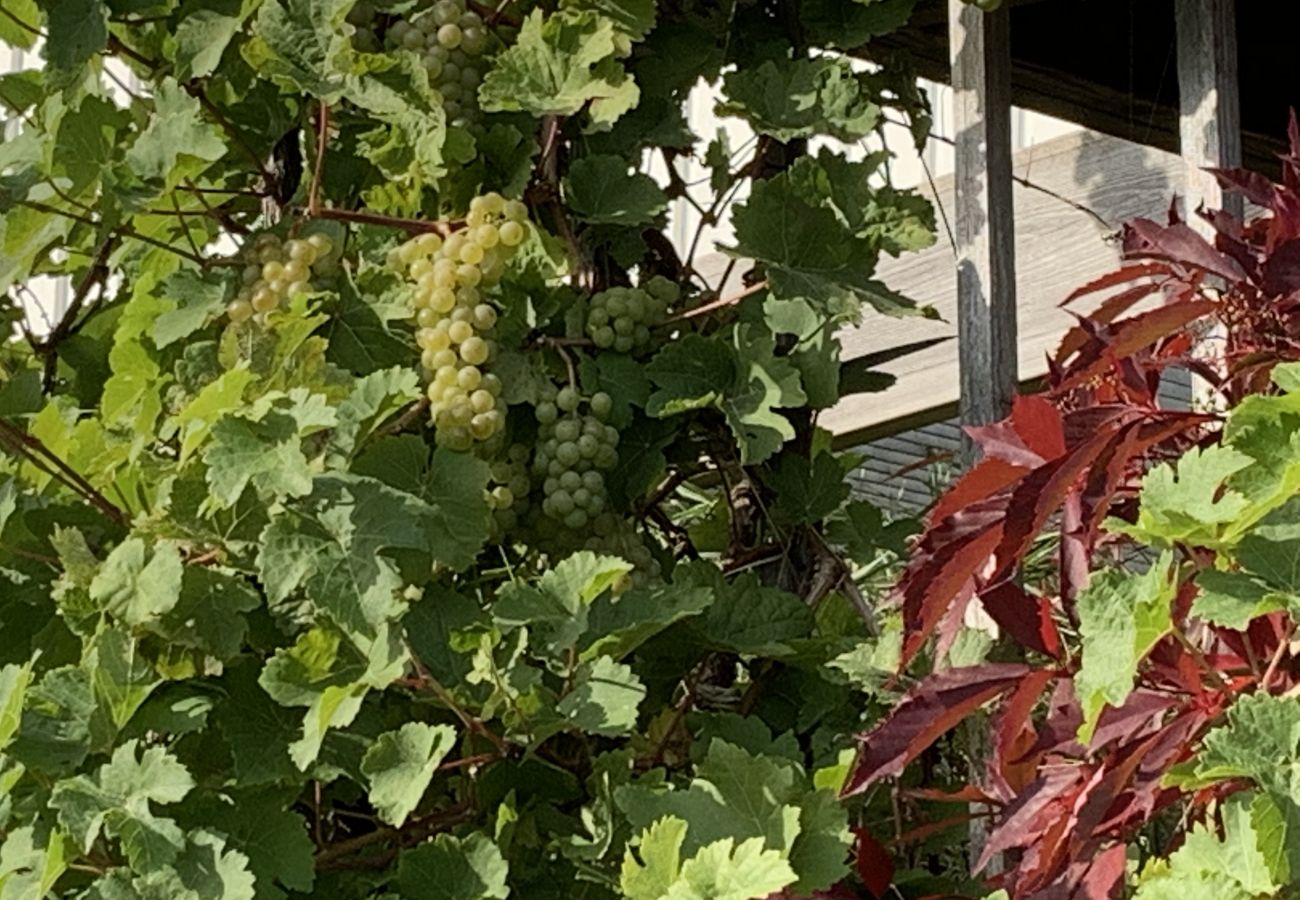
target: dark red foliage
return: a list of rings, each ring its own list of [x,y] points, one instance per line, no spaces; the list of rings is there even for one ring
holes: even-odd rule
[[[1175,629],[1144,661],[1134,690],[1121,707],[1104,710],[1088,748],[1075,739],[1083,716],[1072,687],[1077,661],[1063,650],[1062,633],[1074,633],[1077,593],[1120,541],[1100,529],[1107,516],[1131,516],[1140,478],[1155,464],[1217,439],[1217,414],[1161,409],[1156,402],[1161,375],[1172,366],[1195,371],[1230,406],[1248,394],[1269,390],[1269,372],[1276,363],[1300,359],[1300,126],[1294,122],[1280,185],[1246,171],[1216,171],[1219,181],[1268,212],[1247,224],[1219,212],[1200,212],[1212,241],[1172,213],[1167,224],[1137,219],[1123,231],[1124,267],[1077,290],[1064,303],[1097,300],[1097,308],[1066,335],[1052,359],[1046,393],[1018,399],[1009,418],[969,432],[983,459],[935,503],[896,590],[905,626],[903,667],[910,665],[934,637],[947,641],[970,603],[979,603],[1030,662],[940,670],[922,679],[883,722],[860,737],[859,755],[844,792],[851,794],[899,773],[947,731],[996,700],[986,772],[964,792],[998,808],[979,869],[1001,854],[1005,869],[988,883],[1006,888],[1013,899],[1097,900],[1117,896],[1123,885],[1126,840],[1170,804],[1206,802],[1164,786],[1163,776],[1190,756],[1204,732],[1239,693],[1258,687],[1268,660],[1289,661],[1288,628],[1282,613],[1256,620],[1245,633],[1186,623],[1195,588],[1188,584],[1174,603]],[[1055,576],[1030,589],[1022,585],[1022,562],[1036,538],[1049,528],[1061,538]],[[1213,358],[1197,352],[1197,331],[1213,324],[1224,337]],[[1291,686],[1293,666],[1270,665],[1273,691]],[[1189,559],[1211,565],[1212,552],[1188,547]]]

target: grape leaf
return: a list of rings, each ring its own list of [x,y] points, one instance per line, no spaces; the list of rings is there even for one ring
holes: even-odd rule
[[[356,0],[271,0],[262,4],[252,27],[252,38],[243,48],[244,56],[254,68],[285,87],[310,94],[326,102],[335,103],[342,95],[346,86],[345,76],[354,68],[354,55],[344,29],[344,18]]]
[[[776,588],[762,586],[751,572],[729,581],[716,566],[703,561],[679,563],[674,572],[673,585],[684,587],[704,587],[711,590],[714,600],[702,615],[688,620],[687,628],[707,645],[736,652],[776,657],[790,654],[792,650],[788,642],[807,636],[813,628],[813,612],[796,596]]]
[[[35,829],[29,826],[13,829],[0,842],[0,896],[7,900],[25,900],[25,898],[46,897],[65,870],[72,854],[65,836],[56,829],[38,838]]]
[[[657,389],[649,398],[645,408],[650,415],[660,417],[716,404],[721,392],[737,380],[736,360],[726,345],[717,340],[694,334],[689,334],[665,345],[645,367],[646,374]]]
[[[550,115],[571,116],[590,103],[592,118],[609,124],[636,103],[638,94],[635,84],[613,57],[620,42],[614,22],[590,11],[564,12],[547,16],[535,9],[524,21],[515,42],[498,56],[479,89],[480,104],[488,112],[524,111],[538,117]]]
[[[312,491],[312,473],[302,447],[298,421],[284,410],[275,410],[255,419],[240,415],[229,415],[218,419],[211,429],[211,441],[204,455],[206,474],[214,506],[233,508],[250,483],[262,500],[304,496]]]
[[[1213,545],[1216,541],[1220,526],[1237,521],[1250,502],[1237,491],[1220,489],[1226,479],[1250,465],[1252,458],[1227,446],[1215,445],[1210,447],[1192,449],[1172,464],[1165,464],[1153,469],[1143,478],[1138,519],[1132,527],[1116,522],[1113,529],[1158,546],[1170,546],[1176,543],[1202,543]]]
[[[724,99],[717,107],[718,114],[740,116],[757,132],[785,142],[795,138],[823,134],[847,141],[856,140],[872,132],[881,118],[881,108],[870,99],[848,59],[832,56],[764,61],[755,68],[740,67],[724,76]]]
[[[69,772],[79,767],[90,750],[90,722],[96,710],[96,702],[88,675],[79,667],[65,666],[47,671],[37,683],[29,686],[19,730],[8,751],[11,756],[30,769],[57,774]]]
[[[1288,698],[1257,693],[1239,697],[1228,710],[1226,723],[1210,731],[1204,738],[1201,751],[1197,758],[1197,775],[1203,779],[1251,778],[1260,787],[1279,798],[1300,804],[1300,705]]]
[[[383,733],[367,751],[361,763],[361,770],[368,780],[370,800],[385,822],[400,827],[417,806],[441,762],[455,743],[455,730],[447,725],[432,726],[419,722],[409,722],[397,730]]]
[[[762,840],[755,838],[736,844],[733,839],[727,838],[706,846],[683,864],[679,880],[668,896],[676,900],[706,900],[717,897],[762,897],[772,895],[796,880],[795,872],[776,850],[764,849]]]
[[[631,43],[642,40],[654,28],[656,20],[655,0],[561,0],[560,9],[577,12],[588,11],[596,13],[613,22],[623,39],[618,43],[618,56],[627,56],[631,51]]]
[[[1244,573],[1207,570],[1198,574],[1196,581],[1200,590],[1191,608],[1191,614],[1211,623],[1236,630],[1244,630],[1254,618],[1285,608],[1284,598],[1269,589],[1266,585]]]
[[[643,830],[636,843],[636,853],[630,845],[625,851],[620,878],[620,889],[629,900],[659,900],[667,894],[679,877],[681,852],[688,826],[685,821],[674,816],[663,816]]]
[[[162,542],[148,548],[144,539],[134,536],[122,542],[109,554],[89,586],[90,598],[99,608],[130,625],[140,625],[154,621],[172,609],[180,598],[183,566],[178,546],[173,542]]]
[[[777,408],[802,406],[808,400],[801,386],[799,372],[788,359],[775,356],[775,339],[769,334],[746,323],[736,328],[735,339],[737,376],[735,385],[722,398],[721,405],[739,446],[742,465],[760,463],[779,450],[783,443],[795,436],[794,426],[785,417],[776,412]]]
[[[603,655],[619,660],[676,622],[698,615],[713,602],[713,593],[705,587],[661,586],[653,588],[635,588],[627,592],[602,594],[593,601],[587,613],[587,630],[580,643],[580,659],[587,661]]]
[[[83,67],[107,46],[109,34],[107,26],[108,10],[102,0],[47,0],[41,4],[46,16],[46,40],[42,52],[48,64],[50,87],[64,88],[78,80],[83,73]]]
[[[612,402],[611,411],[608,420],[614,427],[622,429],[632,421],[633,414],[632,407],[645,407],[650,396],[651,384],[644,366],[626,354],[606,352],[582,360],[579,369],[582,386],[587,393],[602,391],[610,395]]]
[[[1139,663],[1171,626],[1171,605],[1176,589],[1171,556],[1165,554],[1141,575],[1118,569],[1109,569],[1097,573],[1078,600],[1079,629],[1082,637],[1082,664],[1076,679],[1076,687],[1085,718],[1079,729],[1079,739],[1087,742],[1105,705],[1119,706],[1131,691]]]
[[[610,737],[628,734],[636,727],[639,706],[646,694],[646,688],[628,666],[615,662],[608,657],[602,656],[581,664],[575,673],[573,690],[559,700],[557,711],[575,727],[587,733]]]
[[[632,226],[649,224],[667,209],[667,197],[652,178],[640,172],[629,172],[629,166],[622,158],[597,154],[579,159],[571,165],[564,184],[566,202],[578,217],[591,223]]]
[[[91,641],[84,652],[82,665],[90,675],[91,683],[97,703],[97,709],[91,721],[91,738],[96,749],[103,749],[112,744],[119,733],[162,680],[141,650],[139,641],[124,630],[116,628],[104,628]]]
[[[397,882],[404,900],[505,900],[510,892],[506,882],[507,864],[499,849],[483,834],[473,833],[463,840],[444,833],[436,836],[433,841],[402,853],[399,861]]]
[[[310,892],[315,878],[313,854],[315,850],[305,818],[285,806],[273,793],[262,791],[243,791],[232,796],[212,797],[200,806],[187,805],[188,818],[225,835],[227,847],[246,855],[249,868],[255,878],[259,897],[280,895],[273,886],[277,882],[296,891]]]
[[[116,748],[110,761],[101,766],[94,777],[84,775],[62,781],[55,785],[49,802],[70,836],[83,852],[88,852],[101,832],[118,839],[133,869],[143,872],[172,863],[184,847],[184,835],[173,820],[155,817],[150,804],[170,804],[183,800],[195,784],[185,768],[162,747],[150,747],[137,756],[138,742],[130,741]]]
[[[801,20],[807,29],[810,41],[847,49],[859,48],[873,38],[884,35],[903,27],[911,16],[917,0],[806,0],[800,7]]]
[[[394,367],[373,372],[356,382],[350,393],[337,407],[338,423],[331,437],[331,449],[340,454],[349,454],[374,431],[378,424],[418,397],[418,378],[410,368]]]
[[[40,19],[40,9],[35,0],[11,0],[6,9],[13,16],[0,16],[0,41],[20,50],[29,50],[34,46],[38,36],[36,32],[24,27],[21,23],[36,28]]]
[[[162,287],[168,299],[176,301],[174,308],[160,314],[153,324],[151,336],[155,346],[162,349],[191,335],[224,310],[226,285],[222,279],[212,273],[202,273],[189,270],[183,270],[168,277]]]
[[[24,699],[31,680],[32,668],[30,663],[24,666],[13,664],[0,668],[0,753],[4,750],[17,731],[21,722]]]
[[[1199,825],[1187,835],[1183,844],[1160,865],[1154,877],[1142,877],[1134,900],[1157,900],[1161,898],[1214,897],[1248,899],[1259,896],[1274,896],[1281,885],[1272,878],[1269,862],[1260,849],[1252,817],[1250,797],[1238,795],[1227,800],[1222,810],[1224,836],[1222,840],[1206,825]]]
[[[211,74],[217,67],[232,38],[239,32],[247,18],[257,5],[249,0],[241,0],[238,5],[226,7],[230,12],[219,9],[193,9],[181,18],[175,29],[176,52],[175,59],[179,77],[184,79],[205,77]]]
[[[843,469],[831,453],[820,453],[811,461],[795,452],[789,451],[782,455],[775,469],[764,476],[764,480],[775,490],[777,499],[773,511],[783,522],[791,524],[814,524],[834,513],[849,496],[850,486],[845,482]]]
[[[144,178],[161,180],[170,188],[185,178],[198,175],[212,162],[226,154],[226,145],[216,127],[207,123],[203,118],[199,101],[187,93],[172,79],[165,79],[158,84],[155,94],[155,110],[153,118],[126,154],[126,161],[133,171]]]

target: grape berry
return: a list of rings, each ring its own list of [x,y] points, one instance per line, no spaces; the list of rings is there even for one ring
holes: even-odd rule
[[[235,298],[226,309],[231,322],[239,323],[258,315],[272,311],[297,294],[313,290],[312,275],[327,275],[336,265],[333,242],[324,234],[316,234],[283,242],[275,234],[263,233],[254,241],[249,260],[241,275],[241,286]]]
[[[629,352],[646,346],[651,340],[650,328],[663,318],[669,306],[679,298],[676,284],[656,275],[640,288],[616,287],[592,296],[588,308],[585,329],[588,336],[598,348]]]

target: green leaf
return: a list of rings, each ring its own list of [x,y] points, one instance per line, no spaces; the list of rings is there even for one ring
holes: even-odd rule
[[[337,453],[350,454],[361,443],[386,419],[418,397],[419,380],[411,368],[395,367],[373,372],[356,382],[351,392],[337,407],[338,423],[331,437],[331,446]]]
[[[148,748],[137,756],[138,742],[132,741],[117,747],[109,762],[101,766],[94,777],[80,776],[57,783],[49,801],[68,833],[83,852],[88,852],[101,832],[118,839],[133,869],[142,872],[172,863],[184,846],[183,834],[173,820],[155,817],[150,804],[178,803],[195,785],[186,768],[161,747]]]
[[[592,12],[564,12],[547,16],[535,9],[524,21],[515,42],[497,57],[479,90],[479,101],[486,112],[525,111],[537,117],[550,115],[571,116],[590,103],[590,113],[595,120],[610,124],[637,101],[636,86],[613,57],[620,43],[614,22]]]
[[[639,172],[630,172],[628,164],[619,157],[598,155],[585,157],[574,161],[565,180],[565,196],[567,204],[579,218],[594,224],[607,224],[628,226],[647,225],[667,209],[667,197],[651,177]]]
[[[849,496],[850,487],[844,478],[844,471],[831,453],[820,453],[811,461],[793,452],[784,453],[775,469],[764,477],[776,494],[774,511],[783,522],[790,524],[814,524],[834,513]]]
[[[226,416],[218,419],[211,429],[211,441],[204,456],[213,503],[220,508],[232,508],[238,501],[250,483],[263,500],[305,496],[312,490],[312,473],[302,448],[298,421],[282,410],[265,414],[256,420],[240,416]]]
[[[578,368],[583,389],[589,394],[602,391],[610,395],[612,402],[611,412],[608,418],[609,424],[621,429],[629,424],[633,417],[633,407],[643,407],[647,404],[652,387],[644,365],[626,354],[604,352],[583,359]]]
[[[220,660],[230,659],[240,651],[248,627],[244,614],[261,607],[261,598],[243,577],[213,566],[190,566],[185,569],[178,603],[152,629],[174,646],[194,648]]]
[[[83,666],[90,676],[98,707],[91,724],[91,735],[97,749],[106,749],[114,743],[119,733],[161,681],[153,666],[141,651],[139,641],[122,629],[108,628],[98,633],[83,654]]]
[[[162,180],[169,188],[185,178],[200,174],[209,164],[225,155],[227,148],[219,130],[204,120],[199,101],[191,96],[172,79],[168,78],[159,82],[154,92],[155,109],[153,118],[126,154],[126,162],[141,178]]]
[[[29,50],[34,47],[37,37],[36,32],[19,24],[19,22],[37,29],[40,22],[40,9],[35,0],[11,0],[5,8],[13,17],[0,15],[0,41],[20,50]]]
[[[47,897],[60,877],[65,872],[72,853],[65,836],[55,828],[38,838],[36,830],[28,826],[12,829],[0,844],[0,896],[5,900],[23,900]]]
[[[763,61],[757,68],[739,68],[724,77],[724,100],[717,106],[719,114],[740,116],[757,132],[786,142],[794,138],[824,134],[846,141],[857,140],[872,132],[880,120],[881,110],[864,89],[861,79],[847,59],[834,56]]]
[[[158,316],[153,325],[151,335],[156,348],[162,349],[191,335],[205,325],[208,321],[224,312],[226,286],[224,280],[212,273],[202,273],[189,270],[183,270],[168,277],[161,286],[168,300],[175,300],[177,306]]]
[[[463,840],[444,833],[436,836],[433,841],[402,853],[399,860],[397,883],[404,900],[505,900],[510,892],[506,882],[508,867],[499,849],[483,834],[471,834]]]
[[[748,573],[728,581],[715,565],[702,561],[678,564],[674,572],[673,585],[685,587],[708,587],[714,595],[714,601],[703,614],[688,621],[689,630],[710,646],[735,652],[775,657],[788,655],[793,652],[790,642],[804,638],[813,630],[815,621],[812,611],[797,596],[778,589],[761,585],[755,575]]]
[[[589,11],[604,17],[614,23],[616,29],[625,40],[621,41],[618,48],[620,56],[625,56],[631,52],[631,43],[642,40],[654,28],[656,20],[656,0],[561,0],[560,9],[579,13]]]
[[[456,737],[454,729],[447,725],[433,726],[418,722],[409,722],[399,729],[382,734],[365,754],[360,769],[368,780],[370,800],[385,822],[400,827],[417,806],[440,764],[453,747]]]
[[[230,796],[215,797],[192,811],[191,819],[225,835],[227,846],[245,855],[259,888],[258,897],[274,895],[273,884],[277,882],[296,891],[310,892],[315,878],[313,855],[315,851],[306,820],[294,811],[284,808],[284,804],[269,791],[246,791]]]
[[[735,339],[737,379],[735,385],[724,397],[721,404],[739,446],[741,462],[746,465],[760,463],[779,450],[783,443],[795,436],[794,426],[785,417],[776,412],[776,408],[792,408],[804,405],[808,399],[802,389],[798,370],[786,359],[775,356],[775,339],[768,333],[758,331],[754,326],[743,324],[736,328]]]
[[[1285,601],[1261,582],[1243,573],[1207,570],[1199,573],[1196,580],[1200,590],[1191,608],[1191,614],[1213,624],[1237,630],[1244,630],[1254,618],[1285,608]]]
[[[353,70],[354,56],[344,26],[344,18],[356,0],[270,0],[262,4],[252,27],[252,38],[243,50],[245,57],[254,68],[282,86],[309,94],[329,103],[337,102],[345,90],[345,75]]]
[[[703,847],[694,857],[683,863],[680,878],[667,896],[673,900],[709,900],[713,898],[766,897],[779,891],[796,880],[795,872],[778,851],[764,848],[761,839],[754,838],[735,845],[734,839],[728,838]]]
[[[295,714],[275,702],[258,683],[259,673],[255,662],[246,660],[229,668],[220,685],[228,697],[217,709],[214,718],[228,746],[232,759],[231,771],[243,786],[256,786],[293,778],[298,772],[289,755],[289,747],[298,733],[299,719]]]
[[[557,710],[572,726],[587,733],[610,737],[628,734],[636,727],[639,706],[646,693],[645,687],[629,667],[603,656],[580,665],[575,674],[573,690],[558,701]]]
[[[1158,546],[1171,546],[1177,543],[1197,543],[1213,546],[1217,541],[1219,527],[1237,520],[1250,503],[1245,497],[1233,490],[1221,490],[1226,479],[1250,465],[1252,458],[1223,444],[1204,448],[1194,448],[1186,453],[1174,464],[1165,464],[1150,471],[1143,479],[1138,518],[1133,526],[1116,525],[1112,528]]]
[[[882,549],[904,557],[907,551],[907,540],[916,530],[918,526],[914,520],[900,519],[886,525],[880,509],[865,501],[853,501],[846,505],[842,511],[843,517],[830,522],[827,529],[827,535],[831,542],[844,547],[852,560],[859,563],[871,562]]]
[[[175,60],[179,76],[184,79],[206,77],[215,70],[232,38],[239,32],[256,3],[243,0],[234,4],[223,4],[224,9],[193,9],[181,17],[175,31],[176,50]]]
[[[1291,698],[1258,693],[1242,696],[1227,710],[1227,723],[1210,731],[1203,740],[1202,749],[1197,758],[1197,774],[1201,779],[1223,780],[1231,778],[1248,778],[1278,798],[1300,805],[1300,704]]]
[[[545,572],[535,585],[515,581],[502,588],[491,611],[495,621],[508,629],[523,626],[529,627],[532,642],[557,653],[574,646],[587,629],[589,610],[593,601],[630,572],[631,564],[617,557],[600,556],[583,550],[567,558]]]
[[[665,416],[713,405],[718,401],[721,391],[735,382],[737,376],[735,359],[729,348],[720,341],[695,334],[688,334],[665,345],[645,367],[646,374],[656,388],[646,404],[646,411],[653,416]]]
[[[30,663],[24,666],[10,664],[0,669],[0,752],[4,751],[19,728],[22,718],[23,705],[27,690],[31,681],[32,667]]]
[[[666,896],[679,877],[681,852],[688,826],[684,820],[673,816],[664,816],[650,825],[640,834],[635,855],[630,845],[625,851],[620,878],[621,891],[629,900],[657,900]]]
[[[30,769],[56,774],[72,771],[80,766],[90,749],[90,724],[97,707],[89,676],[79,667],[66,666],[47,671],[38,683],[29,686],[24,710],[18,734],[10,745],[9,754]]]
[[[587,631],[580,643],[580,658],[584,661],[607,655],[618,661],[676,622],[698,615],[713,602],[713,592],[705,587],[660,586],[653,588],[638,588],[620,593],[607,592],[593,600],[587,614]]]
[[[46,17],[46,41],[42,52],[49,66],[50,87],[60,88],[67,87],[79,79],[86,64],[106,47],[109,38],[107,26],[108,10],[100,0],[46,0],[42,4]]]
[[[1104,706],[1119,706],[1131,692],[1138,665],[1171,627],[1171,604],[1177,588],[1172,556],[1166,552],[1144,574],[1135,574],[1119,569],[1109,569],[1096,573],[1088,587],[1078,598],[1079,629],[1082,639],[1082,664],[1076,679],[1076,687],[1085,719],[1079,729],[1079,739],[1085,743],[1089,740]]]
[[[859,48],[872,39],[897,30],[906,24],[918,0],[805,0],[800,9],[801,17],[808,31],[808,39],[814,43],[823,43],[848,50]]]
[[[1162,898],[1215,897],[1248,899],[1259,896],[1274,896],[1281,885],[1274,880],[1270,870],[1269,861],[1261,851],[1251,812],[1251,799],[1247,796],[1238,795],[1228,799],[1222,809],[1224,837],[1221,841],[1215,832],[1203,824],[1195,828],[1154,877],[1142,879],[1135,897],[1139,900]]]
[[[419,521],[427,536],[429,550],[436,561],[457,570],[469,566],[487,539],[489,514],[485,493],[489,477],[489,465],[472,455],[439,448],[433,451],[416,435],[403,435],[376,441],[356,461],[352,470],[359,475],[368,475],[398,490],[413,495],[421,501]]]
[[[143,538],[131,537],[119,544],[103,563],[90,585],[90,598],[101,609],[130,625],[140,625],[155,621],[174,607],[180,598],[183,567],[179,547],[173,542],[162,542],[149,547]]]

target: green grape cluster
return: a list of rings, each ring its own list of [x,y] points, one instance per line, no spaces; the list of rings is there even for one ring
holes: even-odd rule
[[[670,305],[679,298],[679,290],[676,284],[660,276],[654,276],[640,288],[615,287],[593,296],[589,303],[585,326],[586,333],[598,348],[629,352],[646,346],[651,340],[650,327],[661,321]]]
[[[533,482],[541,484],[544,498],[541,505],[542,514],[572,530],[583,529],[606,511],[608,500],[604,474],[617,464],[618,430],[605,423],[613,403],[608,394],[599,391],[586,401],[587,413],[579,412],[584,400],[574,387],[555,388],[548,385],[534,411],[540,427],[532,466]]]
[[[264,233],[256,238],[247,254],[247,263],[242,271],[239,291],[226,310],[231,321],[237,323],[274,310],[295,295],[313,290],[312,277],[328,274],[336,265],[334,245],[328,236],[319,233],[283,241],[274,234]]]
[[[584,542],[584,548],[603,555],[615,555],[633,564],[632,583],[640,585],[659,579],[662,573],[660,564],[646,544],[642,535],[624,518],[609,512],[604,512],[594,518],[591,524],[591,536]]]
[[[529,474],[529,450],[524,444],[513,444],[507,450],[504,458],[492,463],[490,471],[490,488],[488,494],[488,503],[492,511],[495,536],[499,538],[516,527],[522,514],[527,510],[529,492],[531,485]]]
[[[506,263],[527,235],[526,208],[521,202],[490,193],[472,200],[465,228],[443,238],[430,232],[408,241],[393,251],[388,263],[414,281],[414,306],[422,365],[428,376],[427,395],[439,445],[464,451],[499,434],[505,423],[506,408],[500,379],[484,369],[496,350],[490,335],[497,319],[497,309],[485,299],[484,292],[499,282]]]
[[[464,0],[438,0],[430,6],[389,24],[383,36],[382,48],[391,51],[403,49],[417,53],[428,75],[430,84],[441,95],[447,120],[455,125],[468,126],[478,119],[477,90],[486,67],[484,55],[493,49],[494,38],[480,15],[467,7]],[[376,32],[378,22],[375,9],[367,3],[358,3],[350,12],[348,20],[356,29],[353,39],[354,47],[367,52],[378,52],[382,47]]]

